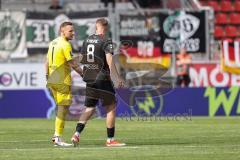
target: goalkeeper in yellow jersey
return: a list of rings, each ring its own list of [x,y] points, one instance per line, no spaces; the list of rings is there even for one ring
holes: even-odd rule
[[[71,67],[78,73],[82,76],[82,69],[78,66],[77,61],[73,59],[71,45],[69,41],[73,39],[74,34],[74,30],[72,22],[63,22],[60,26],[60,36],[52,41],[50,42],[48,51],[47,56],[46,65],[46,69],[47,85],[54,99],[57,106],[57,112],[55,122],[55,132],[52,140],[55,146],[69,146],[72,144],[65,143],[62,138],[66,115],[72,102],[71,85]]]

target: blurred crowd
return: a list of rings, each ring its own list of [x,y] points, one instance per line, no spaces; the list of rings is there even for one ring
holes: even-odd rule
[[[162,1],[160,0],[135,0],[135,2],[137,2],[141,8],[158,8],[162,7]],[[52,0],[51,2],[51,6],[50,4],[49,9],[57,10],[59,9],[63,9],[63,0]],[[114,8],[115,6],[115,4],[118,3],[128,3],[134,1],[132,0],[101,0],[102,3],[104,3],[104,6],[107,7],[109,3],[112,3]]]

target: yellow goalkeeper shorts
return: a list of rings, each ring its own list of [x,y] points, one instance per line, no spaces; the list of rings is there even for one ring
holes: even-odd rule
[[[64,85],[54,84],[52,85],[48,85],[48,86],[55,101],[56,105],[61,106],[70,106],[72,103],[72,99],[71,86],[67,85]]]

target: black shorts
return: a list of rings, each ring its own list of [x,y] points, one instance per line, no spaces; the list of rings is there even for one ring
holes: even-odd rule
[[[116,103],[115,90],[114,90],[112,81],[108,80],[100,80],[93,83],[87,83],[86,90],[85,106],[88,107],[95,107],[100,99],[101,102],[102,100],[102,105],[105,106],[110,105]]]

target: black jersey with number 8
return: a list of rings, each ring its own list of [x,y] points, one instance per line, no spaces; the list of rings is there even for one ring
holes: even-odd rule
[[[100,35],[94,35],[96,34],[89,36],[83,43],[82,50],[81,48],[81,53],[83,56],[81,63],[83,64],[83,80],[88,83],[92,83],[96,81],[97,80],[109,80],[110,78],[110,74],[109,67],[106,60],[106,54],[111,53],[109,54],[113,54],[113,44],[111,39],[109,39],[105,38]]]

